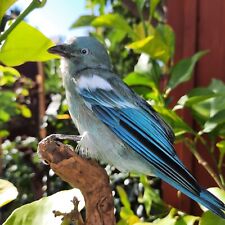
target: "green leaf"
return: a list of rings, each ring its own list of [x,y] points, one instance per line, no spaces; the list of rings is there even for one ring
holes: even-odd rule
[[[209,211],[205,211],[207,212],[204,212],[201,218],[200,217],[199,225],[225,225],[225,219],[222,218],[216,215]]]
[[[125,223],[123,224],[130,225],[137,224],[135,223],[141,220],[135,215],[134,214],[132,210],[130,209],[128,209],[124,207],[122,207],[120,212],[120,216]],[[120,222],[121,224],[121,221]]]
[[[0,109],[0,121],[7,122],[10,120],[10,114],[3,109]]]
[[[145,28],[143,27],[143,23],[141,22],[137,24],[133,24],[133,28],[132,26],[134,32],[135,32],[137,37],[136,38],[135,40],[140,40],[145,38],[146,37],[145,32],[146,32],[145,29],[147,29],[147,33],[150,35],[154,34],[155,30],[155,28],[149,23],[145,23]]]
[[[203,128],[204,128],[202,132],[207,133],[211,132],[219,126],[225,124],[225,119],[224,117],[225,113],[225,109],[223,110],[222,110],[218,112],[207,120],[206,123],[205,123]]]
[[[0,121],[1,119],[4,123],[5,122],[9,121],[10,117],[19,114],[18,105],[18,103],[16,101],[16,94],[14,92],[5,90],[1,90],[0,93],[1,104],[0,111]]]
[[[150,17],[153,17],[155,10],[157,6],[160,2],[160,0],[151,0],[150,3]]]
[[[17,198],[18,193],[17,188],[10,182],[6,180],[0,179],[0,208],[5,205]]]
[[[175,225],[175,224],[177,220],[177,217],[176,219],[175,215],[177,211],[175,208],[172,208],[168,215],[164,218],[157,220],[159,221],[154,221],[154,224],[157,225]]]
[[[222,134],[223,130],[223,119],[221,118],[222,114],[219,112],[223,112],[225,109],[225,85],[222,81],[213,79],[211,83],[208,87],[202,88],[196,88],[192,90],[186,95],[181,98],[178,102],[178,106],[175,107],[179,108],[181,105],[180,109],[181,108],[185,106],[189,107],[192,111],[194,117],[202,127],[204,130],[204,126],[208,126],[214,124],[213,126],[215,127],[215,123],[218,123],[218,129],[210,129],[214,134],[215,135]],[[208,123],[206,122],[209,121]]]
[[[144,187],[144,192],[142,197],[141,195],[138,199],[139,202],[144,204],[147,216],[149,216],[152,205],[153,202],[161,206],[160,208],[162,208],[163,204],[163,202],[159,195],[159,193],[154,189],[150,186],[147,176],[143,175],[140,178],[140,182],[142,183]]]
[[[122,31],[127,33],[130,37],[134,38],[136,35],[133,31],[132,29],[124,18],[118,14],[104,14],[106,15],[102,15],[96,18],[92,21],[91,25],[95,27],[100,27],[104,26],[109,27],[116,29],[118,29]]]
[[[173,111],[164,107],[158,105],[154,105],[154,109],[163,117],[168,124],[172,127],[176,137],[177,137],[186,133],[193,133],[193,131],[191,127],[187,124]]]
[[[161,219],[158,219],[154,221],[151,223],[140,222],[133,224],[136,225],[175,225],[177,220],[176,216],[175,218],[176,211],[177,213],[176,209],[172,208],[169,214],[165,217]]]
[[[184,106],[191,107],[196,104],[206,100],[220,95],[215,93],[211,90],[206,88],[201,88],[201,87],[199,88],[195,88],[191,90],[188,94],[181,97],[177,103],[179,105]]]
[[[126,209],[130,209],[131,207],[128,197],[125,191],[121,186],[117,186],[116,188],[118,193],[120,197],[120,199],[122,203]]]
[[[139,13],[142,13],[143,7],[144,9],[145,1],[146,0],[132,0],[135,2],[138,9]]]
[[[185,215],[181,217],[180,217],[175,224],[176,225],[194,225],[196,221],[199,221],[200,217],[198,217],[190,215]]]
[[[20,74],[17,70],[11,67],[5,67],[0,65],[0,86],[6,85],[10,85],[12,84],[19,78]]]
[[[1,21],[3,17],[6,12],[10,7],[10,6],[14,4],[17,0],[0,0],[0,23],[1,25]]]
[[[156,31],[160,34],[160,37],[167,47],[166,51],[170,52],[169,53],[170,58],[172,58],[174,54],[175,48],[175,35],[173,30],[169,25],[165,24],[160,24],[156,27]]]
[[[225,140],[221,140],[223,141],[218,142],[216,145],[219,150],[220,150],[221,154],[223,154],[224,156],[225,152]]]
[[[157,87],[157,83],[156,79],[157,79],[153,71],[153,69],[151,69],[148,73],[140,72],[134,72],[130,73],[123,79],[125,83],[131,87],[140,95],[147,99],[155,100],[158,102],[162,101],[161,100],[161,95],[158,88]]]
[[[0,136],[1,138],[5,138],[5,137],[9,136],[10,132],[9,134],[9,131],[5,130],[0,130]]]
[[[32,114],[29,108],[25,105],[20,105],[20,108],[22,116],[24,116],[25,118],[29,118],[33,115]]]
[[[54,45],[54,43],[35,28],[26,23],[27,22],[22,21],[9,35],[3,45],[0,52],[0,61],[8,66],[16,66],[24,63],[28,61],[44,61],[49,60],[54,58],[58,58],[58,56],[48,53],[47,50],[50,47]]]
[[[171,75],[170,79],[168,83],[168,87],[166,88],[173,89],[178,85],[187,81],[190,80],[195,66],[199,59],[205,55],[208,51],[200,51],[192,56],[192,57],[185,59],[184,59],[180,61],[173,67],[171,71]]]
[[[78,198],[79,202],[79,209],[81,209],[84,205],[84,201],[82,196],[79,190],[77,189],[71,189],[73,190],[61,191],[48,197],[44,197],[37,201],[22,206],[13,211],[13,212],[5,222],[3,225],[17,225],[15,224],[22,225],[44,225],[48,224],[61,225],[62,221],[61,220],[62,217],[55,217],[53,213],[53,210],[59,211],[64,213],[65,212],[69,212],[73,209],[73,205],[71,201],[74,197],[75,196]]]
[[[218,168],[221,169],[223,165],[223,162],[225,154],[225,140],[221,140],[223,141],[218,142],[216,145],[219,150],[219,154],[220,152],[219,157],[218,164]]]
[[[131,206],[127,195],[125,191],[121,186],[117,186],[116,188],[119,195],[121,201],[124,206],[124,207],[121,208],[120,215],[121,219],[118,224],[123,225],[132,225],[139,221],[139,219],[134,213],[131,208]]]
[[[126,32],[121,30],[112,30],[108,35],[108,39],[110,40],[111,44],[109,49],[113,49],[117,48],[119,42],[120,43],[126,36]]]
[[[91,26],[92,21],[97,17],[93,15],[83,15],[81,16],[72,24],[70,28],[74,28],[86,26]]]
[[[139,40],[127,45],[126,47],[132,49],[137,52],[140,53],[145,53],[150,55],[152,59],[164,61],[162,62],[167,63],[170,57],[170,47],[165,43],[163,38],[161,37],[161,33],[156,30],[158,29],[155,29],[154,33],[143,39]]]
[[[144,73],[132,72],[133,73],[129,73],[123,80],[127,85],[132,86],[140,85],[148,87],[152,87],[153,86],[153,82],[151,81],[149,76],[148,75]]]

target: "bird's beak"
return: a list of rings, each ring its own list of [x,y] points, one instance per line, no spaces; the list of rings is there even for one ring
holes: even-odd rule
[[[48,51],[50,53],[55,54],[68,58],[71,56],[68,46],[69,45],[63,44],[61,45],[57,45],[49,48]]]

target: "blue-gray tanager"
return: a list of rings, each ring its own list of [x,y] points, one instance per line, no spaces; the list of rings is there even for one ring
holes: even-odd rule
[[[55,46],[50,48],[49,52],[61,55],[63,57],[62,62],[62,74],[70,113],[71,117],[82,137],[79,143],[80,148],[85,149],[91,157],[103,160],[105,162],[113,165],[118,169],[122,171],[136,172],[148,175],[154,174],[177,189],[223,218],[225,218],[224,212],[225,208],[225,204],[212,194],[198,185],[195,179],[185,167],[177,156],[173,146],[174,136],[173,131],[153,109],[148,103],[136,94],[113,72],[109,57],[106,50],[101,43],[94,38],[90,37],[77,37],[69,43]]]

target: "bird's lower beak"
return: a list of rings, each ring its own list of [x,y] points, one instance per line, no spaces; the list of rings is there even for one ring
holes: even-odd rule
[[[57,45],[49,48],[48,51],[50,53],[55,54],[68,58],[70,57],[70,53],[67,45],[63,44],[61,45]]]

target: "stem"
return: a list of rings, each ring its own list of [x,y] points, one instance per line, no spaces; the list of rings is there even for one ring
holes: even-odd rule
[[[148,35],[148,30],[145,23],[144,18],[142,13],[140,13],[140,16],[142,23],[145,35],[146,38]]]
[[[215,139],[212,139],[210,148],[208,144],[204,138],[198,134],[197,134],[195,139],[195,143],[196,145],[198,138],[200,141],[204,146],[207,150],[210,155],[210,157],[211,157],[215,167],[217,170],[218,176],[223,186],[225,186],[223,175],[220,165],[220,158],[218,162],[217,160],[214,153],[215,149]]]
[[[33,0],[30,4],[16,19],[13,23],[0,37],[0,43],[7,38],[7,37],[18,24],[32,11],[36,8],[37,8],[44,5],[42,1],[37,0]]]
[[[203,166],[210,175],[214,180],[220,188],[224,190],[225,188],[222,183],[219,176],[217,175],[207,162],[207,161],[204,160],[201,156],[196,150],[196,148],[194,144],[195,143],[190,140],[191,139],[185,138],[184,142],[188,148],[192,153],[198,161],[199,164]]]
[[[142,24],[145,36],[146,38],[148,35],[148,30],[145,23],[142,11],[138,6],[138,13],[140,17]]]

